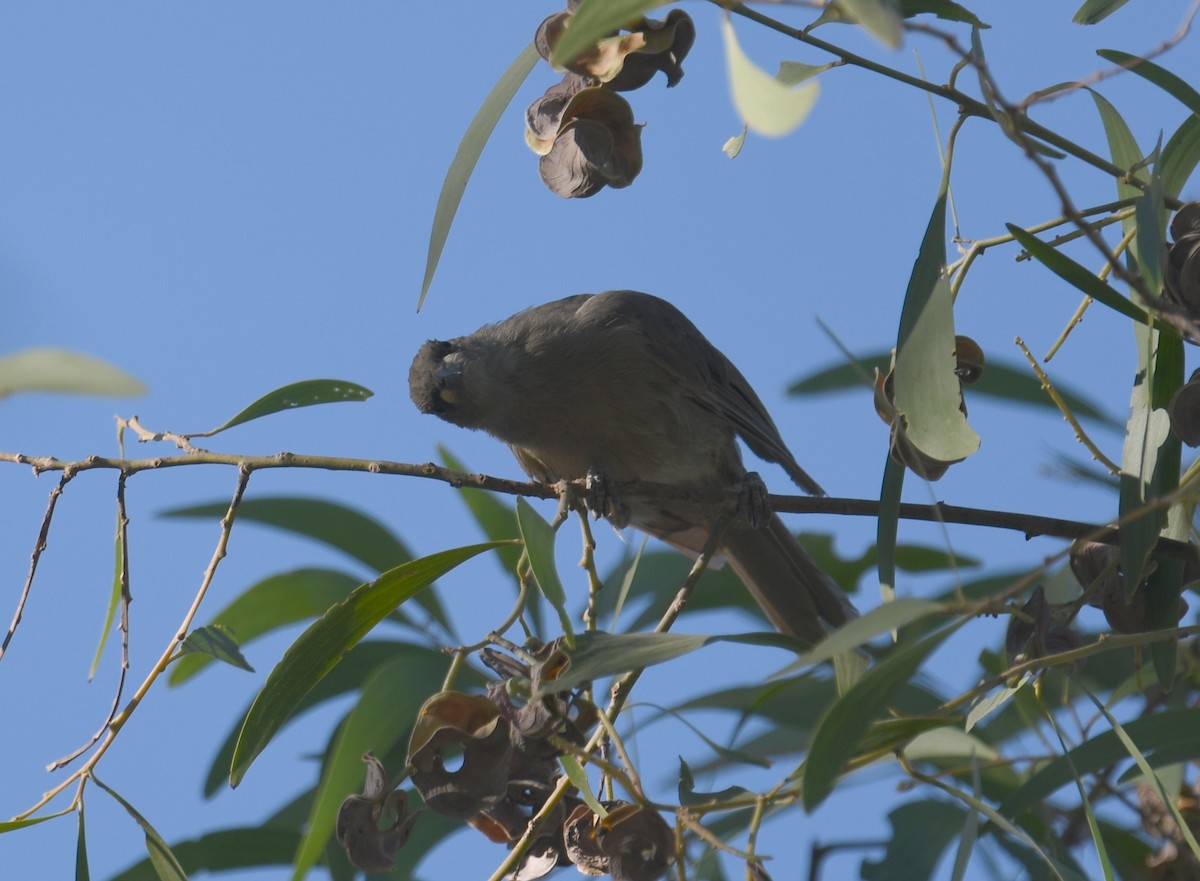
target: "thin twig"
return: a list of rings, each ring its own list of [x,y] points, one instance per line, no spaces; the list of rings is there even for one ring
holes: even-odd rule
[[[39,561],[47,546],[49,529],[58,498],[75,474],[74,470],[63,469],[63,473],[58,483],[51,492],[31,557],[29,570],[12,620],[3,640],[0,644],[0,659],[4,655],[22,618],[24,608],[29,597]]]

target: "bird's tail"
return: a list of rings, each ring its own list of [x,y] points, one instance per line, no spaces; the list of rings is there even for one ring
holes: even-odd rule
[[[721,541],[721,551],[775,627],[782,632],[810,643],[819,642],[828,631],[857,616],[858,612],[835,582],[819,568],[778,516],[772,514],[769,523],[757,529],[740,517],[730,524]]]

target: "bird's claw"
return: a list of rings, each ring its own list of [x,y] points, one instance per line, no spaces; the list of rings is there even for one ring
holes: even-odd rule
[[[585,479],[584,503],[595,519],[606,518],[618,529],[623,528],[628,525],[630,517],[629,509],[622,503],[616,483],[607,474],[590,468]]]
[[[746,519],[753,528],[761,528],[770,520],[772,513],[768,490],[762,478],[755,472],[748,472],[745,477],[740,488],[737,503],[737,513]]]

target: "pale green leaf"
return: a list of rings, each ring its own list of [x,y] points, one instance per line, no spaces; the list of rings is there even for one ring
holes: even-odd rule
[[[516,505],[517,520],[532,572],[539,589],[558,615],[563,632],[569,644],[573,644],[574,634],[570,615],[566,608],[566,594],[558,574],[554,556],[555,532],[524,498],[518,497]]]
[[[145,836],[145,844],[149,858],[161,881],[187,881],[187,875],[170,848],[150,823],[129,803],[117,793],[92,775],[91,780],[116,800],[141,827]]]
[[[583,0],[575,9],[563,34],[552,48],[552,64],[561,67],[570,63],[598,41],[613,32],[635,23],[653,8],[663,4],[666,0]]]
[[[876,607],[843,625],[776,675],[782,676],[821,663],[862,646],[876,636],[891,633],[916,620],[944,612],[944,606],[940,603],[928,600],[909,598],[901,598]]]
[[[819,92],[819,83],[805,82],[795,86],[790,86],[771,76],[752,62],[742,51],[731,23],[727,16],[722,22],[728,66],[729,77],[735,108],[749,129],[762,136],[779,137],[787,134],[800,125],[812,110]]]
[[[580,796],[594,814],[602,818],[607,816],[608,812],[600,802],[592,790],[588,778],[584,769],[577,758],[573,755],[564,753],[559,756],[559,762],[567,777],[579,792]]]
[[[81,353],[53,348],[37,348],[23,350],[0,358],[0,398],[19,392],[44,392],[119,397],[132,397],[144,394],[147,389],[140,381],[109,363]]]
[[[835,0],[836,5],[851,19],[857,22],[889,48],[895,49],[901,45],[903,36],[901,15],[895,5],[887,0]]]

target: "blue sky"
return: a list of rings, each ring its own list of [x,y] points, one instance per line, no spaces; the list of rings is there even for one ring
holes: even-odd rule
[[[798,460],[834,495],[876,498],[888,436],[865,393],[788,400],[788,383],[840,358],[817,318],[855,352],[892,346],[902,296],[941,174],[926,96],[853,68],[827,71],[814,115],[787,139],[750,139],[733,162],[719,148],[741,126],[729,101],[716,6],[686,3],[699,32],[681,84],[668,92],[661,78],[629,97],[644,128],[645,171],[631,188],[569,203],[544,190],[522,135],[523,108],[558,77],[540,65],[504,115],[467,191],[424,310],[415,311],[436,195],[461,134],[491,86],[554,5],[361,3],[158,4],[147,2],[7,4],[0,12],[0,309],[0,354],[40,345],[80,350],[117,364],[150,386],[136,401],[25,395],[4,400],[0,450],[71,458],[116,453],[112,414],[138,414],[150,428],[192,432],[216,425],[268,389],[326,375],[360,382],[376,393],[366,404],[317,407],[250,424],[211,441],[213,449],[246,453],[300,452],[425,462],[443,442],[475,470],[515,478],[520,472],[501,444],[419,415],[407,399],[407,364],[425,338],[454,336],[533,304],[578,292],[631,287],[672,299],[742,370],[766,402]],[[117,659],[112,646],[95,682],[85,683],[111,580],[113,475],[79,476],[64,495],[24,622],[0,668],[7,723],[0,727],[0,818],[20,812],[54,782],[43,766],[86,740],[107,712]],[[256,822],[303,785],[333,717],[307,722],[273,744],[240,789],[202,803],[198,787],[217,743],[288,642],[282,637],[253,645],[256,676],[216,669],[187,687],[153,693],[98,770],[171,841],[225,824]],[[235,475],[215,467],[141,475],[130,481],[134,683],[159,654],[191,598],[216,539],[216,525],[160,520],[155,513],[183,504],[229,498]],[[907,497],[1084,519],[1114,514],[1108,493],[1054,478],[1049,467],[1057,453],[1086,457],[1060,419],[982,399],[971,403],[971,422],[984,439],[981,451],[929,490],[910,480]],[[1099,70],[1098,47],[1147,52],[1175,30],[1188,4],[1136,0],[1095,29],[1070,24],[1071,5],[1011,1],[982,11],[989,64],[1009,99]],[[1017,362],[1014,335],[1044,353],[1078,302],[1045,271],[1003,247],[984,255],[960,294],[956,322],[996,361]],[[317,473],[258,474],[251,493],[316,495],[363,507],[424,554],[476,538],[448,488],[417,480]],[[1053,192],[992,124],[973,120],[962,135],[952,186],[964,237],[996,236],[1007,222],[1032,224],[1059,214]],[[1127,322],[1095,308],[1049,370],[1123,419],[1135,356]],[[778,824],[764,836],[776,879],[800,874],[812,839],[887,836],[878,782],[863,812],[855,783],[797,830]],[[0,467],[0,614],[15,605],[52,478]],[[248,525],[237,528],[208,606],[209,615],[255,580],[295,565],[350,565],[315,545]],[[73,870],[74,824],[66,819],[0,838],[0,863],[11,877],[68,878]],[[141,856],[141,832],[94,789],[87,800],[92,877],[105,878]],[[1184,110],[1143,81],[1128,75],[1099,83],[1146,149],[1183,119]],[[944,81],[951,63],[938,40],[914,36],[893,53],[846,26],[826,27],[821,36],[905,71]],[[958,528],[951,545],[996,567],[1032,565],[1059,546]],[[1034,118],[1103,154],[1106,146],[1092,99],[1079,91],[1036,109]],[[467,834],[430,858],[424,877],[484,876],[500,856]],[[446,586],[483,629],[505,612],[507,600],[485,595],[494,564],[480,561]],[[743,48],[768,71],[783,59],[822,64],[823,54],[737,20]],[[874,539],[871,521],[812,516],[795,527],[836,534],[838,550],[855,556]],[[1111,180],[1073,164],[1063,174],[1081,206],[1113,199]],[[1200,78],[1195,34],[1161,62],[1194,85]],[[663,757],[663,790],[669,795],[677,745],[657,742],[651,729],[645,755]],[[714,655],[713,669],[753,663],[772,673],[776,657]],[[675,687],[670,674],[647,677],[647,700],[669,701]],[[942,545],[937,528],[905,524],[902,539]],[[1089,425],[1110,456],[1120,455],[1120,435]],[[746,622],[700,620],[684,629],[729,630]],[[763,465],[767,486],[788,492],[784,474]],[[909,580],[900,592],[918,594],[944,582]],[[878,592],[867,582],[855,601],[872,607]],[[620,544],[602,529],[602,553],[619,554]],[[934,105],[943,134],[955,108]]]

